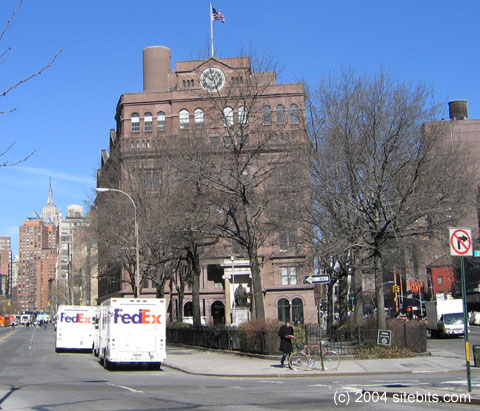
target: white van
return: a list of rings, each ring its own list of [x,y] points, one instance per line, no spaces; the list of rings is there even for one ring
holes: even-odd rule
[[[148,363],[151,369],[159,369],[166,358],[166,300],[149,298],[111,298],[101,303],[99,319],[99,357],[104,367],[108,369],[111,364],[128,363]]]
[[[94,329],[93,318],[95,314],[95,308],[90,306],[82,306],[60,305],[57,312],[56,335],[55,349],[57,353],[61,350],[92,350]]]

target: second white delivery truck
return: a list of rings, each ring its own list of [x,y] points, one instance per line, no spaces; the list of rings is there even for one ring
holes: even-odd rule
[[[99,315],[99,332],[98,353],[103,366],[108,369],[113,364],[140,363],[147,363],[151,369],[159,369],[166,358],[166,300],[153,298],[111,298],[101,303]]]
[[[432,337],[453,336],[460,336],[464,334],[464,326],[463,303],[463,299],[438,299],[435,301],[429,301],[425,303],[425,307],[427,316],[427,327],[430,331]]]
[[[60,305],[57,312],[56,319],[56,342],[55,348],[56,352],[63,350],[92,350],[93,343],[94,329],[93,318],[95,314],[95,308],[90,306]]]

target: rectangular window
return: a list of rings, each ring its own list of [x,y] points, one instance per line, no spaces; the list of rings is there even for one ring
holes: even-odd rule
[[[296,267],[292,266],[294,267],[282,267],[281,269],[281,273],[282,285],[293,285],[297,284],[297,282]]]
[[[439,276],[437,277],[438,285],[443,285],[443,276]]]
[[[296,241],[296,231],[294,230],[284,230],[279,233],[279,244],[280,252],[295,251],[297,246]]]

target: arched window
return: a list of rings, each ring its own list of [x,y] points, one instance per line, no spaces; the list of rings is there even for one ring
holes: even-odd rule
[[[179,122],[180,128],[187,128],[189,127],[189,123],[190,117],[189,119],[189,114],[188,110],[184,109],[180,111],[179,116]]]
[[[224,117],[224,122],[225,126],[233,126],[234,122],[234,115],[232,107],[226,106],[223,111]]]
[[[282,298],[278,301],[277,305],[278,311],[278,320],[282,322],[284,322],[288,320],[290,320],[290,306],[289,302],[286,298]]]
[[[277,124],[281,125],[285,123],[285,109],[283,105],[277,105],[276,109],[277,123]]]
[[[219,301],[215,301],[211,306],[211,314],[213,322],[213,325],[220,325],[225,324],[225,308],[223,303]]]
[[[131,131],[134,132],[139,132],[140,130],[140,122],[138,113],[133,113],[131,117]]]
[[[243,125],[247,125],[248,123],[248,111],[247,107],[243,106],[240,106],[238,109],[238,120],[239,124]]]
[[[144,115],[144,130],[145,132],[149,132],[153,131],[153,124],[152,113],[148,112],[147,111]]]
[[[157,113],[157,130],[163,130],[165,129],[166,121],[166,117],[165,112],[161,111]]]
[[[266,125],[271,125],[272,123],[272,118],[271,107],[268,105],[267,105],[263,107],[263,124]]]
[[[293,325],[296,325],[303,324],[303,302],[301,298],[294,298],[292,301],[292,319]]]
[[[182,81],[183,87],[184,89],[186,86],[186,81],[184,80]]]
[[[203,125],[204,121],[204,113],[202,109],[198,108],[194,111],[194,120],[195,126],[198,126]]]
[[[291,104],[289,109],[290,111],[290,123],[293,124],[298,124],[299,122],[299,110],[297,105],[295,104]]]
[[[184,306],[184,317],[193,317],[193,306],[192,302],[186,302]]]

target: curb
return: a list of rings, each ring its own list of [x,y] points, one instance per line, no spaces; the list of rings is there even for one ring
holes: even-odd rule
[[[293,371],[286,374],[237,374],[225,374],[202,372],[197,372],[164,362],[162,366],[191,375],[225,378],[307,378],[316,377],[314,378],[337,376],[365,376],[388,375],[407,375],[420,373],[414,370],[398,371],[359,372],[355,372],[313,371],[315,370],[305,372],[297,373]],[[446,374],[464,372],[466,370],[435,370],[431,371],[421,371],[422,374]]]

